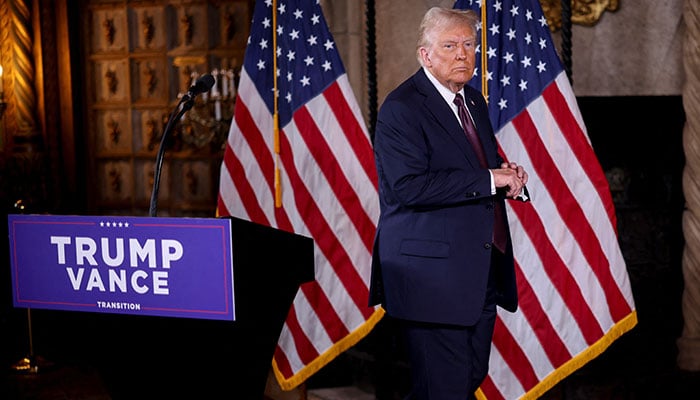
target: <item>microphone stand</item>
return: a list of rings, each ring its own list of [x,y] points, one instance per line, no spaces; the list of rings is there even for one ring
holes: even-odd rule
[[[54,365],[53,363],[46,360],[42,357],[35,354],[32,324],[31,308],[27,307],[26,311],[27,319],[28,353],[26,356],[22,358],[10,367],[15,371],[19,373],[37,374],[46,368]],[[27,207],[27,205],[21,198],[14,203],[14,208],[23,214],[29,214],[30,212]]]
[[[156,159],[156,164],[154,172],[154,182],[150,202],[149,217],[156,217],[157,211],[157,201],[160,182],[160,178],[167,139],[177,121],[189,110],[193,107],[195,96],[189,92],[183,95],[183,96],[178,104],[173,110],[164,129]]]

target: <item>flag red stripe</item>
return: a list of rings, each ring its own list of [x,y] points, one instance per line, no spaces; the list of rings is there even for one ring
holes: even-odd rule
[[[319,356],[319,354],[308,337],[304,332],[298,320],[295,307],[290,307],[290,309],[285,323],[292,335],[292,337],[300,359],[303,363],[308,365],[310,363]]]
[[[224,162],[240,195],[240,200],[249,216],[251,221],[270,226],[270,222],[260,208],[256,193],[243,173],[243,167],[235,153],[227,145]],[[247,139],[255,155],[256,160],[261,170],[273,171],[274,167],[272,156],[268,148],[259,144],[265,144],[253,121],[243,100],[240,97],[236,107],[236,122],[239,127],[247,127],[244,129],[240,129],[240,133]],[[299,355],[307,361],[315,359],[319,354],[296,320],[293,308],[287,318],[287,325],[294,341],[301,351]],[[276,207],[274,211],[276,223],[280,229],[293,232],[293,227],[284,209]],[[281,370],[286,369],[285,374],[294,374],[287,360],[276,356],[276,360]],[[339,319],[335,313],[326,313],[323,321],[326,325],[333,326]],[[273,182],[269,177],[274,177],[273,173],[269,172],[265,174],[267,183],[271,194]],[[317,296],[318,300],[323,296]]]
[[[269,147],[266,143],[265,139],[259,130],[248,109],[244,99],[239,99],[236,105],[235,112],[235,122],[239,129],[240,134],[245,138],[250,149],[257,162],[258,167],[262,175],[266,177],[266,181],[271,193],[274,193],[274,173],[275,165],[273,157]]]
[[[525,145],[526,149],[530,154],[534,153],[539,155],[538,162],[533,164],[546,187],[558,189],[549,191],[554,203],[567,227],[579,245],[587,262],[591,267],[605,293],[613,320],[618,321],[625,317],[631,310],[620,289],[613,277],[609,261],[596,234],[593,230],[581,206],[562,177],[557,171],[559,171],[538,135],[529,134],[536,131],[529,112],[523,112],[512,121]],[[567,107],[556,107],[555,121],[570,121],[564,125],[570,125],[573,116]],[[593,153],[587,141],[577,143],[586,148],[573,150],[579,154],[585,151]],[[602,170],[596,169],[590,173],[602,174]],[[595,159],[587,159],[587,163],[593,163]],[[590,181],[596,182],[595,178],[589,176]],[[563,98],[556,101],[564,102]]]
[[[309,298],[320,323],[330,338],[336,343],[350,333],[317,282],[301,285],[305,295]],[[264,172],[274,170],[274,164],[272,156],[264,141],[240,97],[236,110],[236,122],[247,129],[240,129],[241,133],[249,143],[258,144],[251,147],[256,160],[266,177],[266,181],[271,193],[273,182],[269,177],[274,176],[274,172]],[[227,154],[225,158],[225,164],[240,195],[243,205],[253,221],[270,225],[269,221],[260,208],[256,195],[243,173],[243,167],[234,153],[227,147]],[[291,335],[295,344],[295,349],[303,361],[307,363],[318,357],[318,352],[310,339],[303,330],[296,317],[296,309],[292,308],[288,317],[287,328]],[[352,284],[352,286],[363,290],[355,290],[356,293],[349,293],[355,302],[364,306],[367,295],[366,287],[360,276],[355,276],[355,280],[359,281],[361,285]],[[293,227],[283,208],[275,208],[275,217],[280,229],[294,231]],[[286,376],[292,376],[294,373],[287,359],[278,354],[275,358],[282,373]],[[291,180],[293,174],[299,183],[301,180],[296,173],[290,173],[290,168],[294,168],[291,159],[285,161],[285,157],[282,158]],[[297,204],[311,204],[310,195],[302,184],[304,200],[296,200]],[[361,307],[362,313],[366,318],[371,314],[372,310],[366,307]],[[315,206],[316,216],[310,220],[323,220],[319,210]],[[357,272],[354,268],[345,268],[345,275],[351,275]],[[299,185],[292,184],[295,194],[295,199],[299,195],[298,191]],[[338,248],[339,244],[336,239],[335,244],[331,243],[324,247]],[[282,154],[292,154],[288,142],[285,142],[287,151]],[[333,234],[325,234],[326,242]],[[323,230],[330,232],[330,228],[326,226]],[[347,255],[343,255],[348,263]]]
[[[483,393],[488,400],[506,400],[503,395],[494,383],[490,375],[484,379],[484,380],[480,386],[480,388]]]
[[[294,233],[294,229],[293,225],[288,216],[284,208],[282,207],[275,207],[274,212],[277,228],[283,230]]]
[[[269,150],[265,148],[262,136],[255,124],[245,103],[245,99],[239,98],[235,108],[234,123],[239,127],[239,131],[246,139],[256,160],[258,167],[265,176],[270,193],[273,193],[274,163]],[[242,203],[251,221],[269,226],[270,222],[262,210],[258,201],[256,191],[250,184],[245,175],[243,166],[236,154],[227,142],[223,161],[227,170],[231,176],[231,180],[239,192],[239,199]]]
[[[234,153],[227,144],[223,161],[225,166],[232,178],[231,181],[235,186],[240,195],[240,200],[250,219],[258,223],[269,225],[269,222],[256,199],[255,193],[249,182],[245,177],[243,171],[243,167],[235,153]],[[219,211],[220,215],[231,215],[226,208],[226,214],[224,214],[220,206]]]
[[[239,128],[240,134],[245,137],[255,157],[258,167],[265,176],[270,195],[273,193],[274,178],[274,161],[269,149],[264,144],[262,136],[254,123],[244,100],[239,97],[236,107],[235,119],[234,121]],[[243,204],[251,221],[269,226],[274,225],[268,219],[260,206],[257,195],[244,173],[244,168],[236,154],[227,142],[223,159],[225,166],[231,177],[231,181],[236,187],[240,195],[240,200]],[[274,211],[276,228],[290,232],[294,231],[291,222],[283,209],[276,207]],[[230,215],[229,211],[219,195],[219,215]]]
[[[309,112],[308,107],[302,107],[295,113],[293,118],[298,128],[298,132],[303,138],[309,152],[314,158],[334,193],[355,226],[358,232],[365,232],[370,233],[363,236],[362,240],[368,252],[372,252],[373,238],[373,233],[375,229],[374,223],[362,207],[362,202],[346,177],[345,173],[335,157],[323,134],[319,129]]]
[[[375,164],[371,144],[368,143],[368,138],[365,130],[353,113],[337,81],[336,81],[325,90],[323,95],[343,129],[344,132],[356,155],[369,179],[377,190],[378,181]]]
[[[579,203],[560,174],[558,168],[543,143],[528,112],[521,113],[513,120],[513,124],[524,145],[527,152],[533,160],[532,164],[543,183],[547,187],[553,202],[568,229],[578,244],[584,257],[597,277],[606,293],[608,301],[616,318],[620,317],[619,310],[626,309],[629,313],[629,308],[619,288],[611,277],[609,260],[602,249],[599,241]]]
[[[569,207],[555,200],[563,214],[565,209],[571,213],[570,218],[565,220],[567,224],[579,243],[588,242],[585,248],[584,254],[604,290],[613,320],[619,321],[631,312],[630,307],[613,276],[609,261],[600,246],[599,242],[592,239],[597,238],[578,203],[576,203],[576,208]],[[598,189],[598,193],[604,205],[612,205],[612,201],[608,192],[603,190],[608,188],[603,172],[593,156],[593,152],[588,142],[583,140],[577,140],[565,131],[579,129],[577,124],[568,107],[558,106],[565,101],[555,84],[550,86],[544,91],[543,95],[549,106],[551,101],[555,103],[551,108],[556,121],[590,179]],[[560,193],[573,197],[568,187],[564,185]],[[610,216],[611,209],[614,216],[614,210],[612,206],[606,208],[614,228],[615,218]],[[576,136],[583,137],[583,133],[579,130]]]
[[[563,95],[556,84],[551,84],[542,92],[542,97],[551,111],[559,127],[563,137],[565,138],[586,174],[592,182],[605,208],[614,230],[616,231],[616,215],[607,180],[601,167],[590,144],[587,140],[587,135],[583,132],[567,104]]]
[[[522,223],[525,233],[529,236],[540,259],[547,275],[576,321],[580,330],[588,343],[592,343],[602,336],[603,331],[584,297],[580,288],[547,236],[544,225],[538,214],[531,208],[514,204],[511,208]],[[542,165],[542,160],[533,161],[533,165]],[[543,155],[541,150],[535,154]]]
[[[287,357],[283,350],[278,343],[275,349],[274,356],[274,360],[280,373],[284,376],[287,377],[293,376],[294,373]]]
[[[230,216],[231,214],[230,210],[227,208],[221,192],[220,191],[217,197],[217,216]]]
[[[519,308],[528,322],[549,360],[552,365],[557,368],[573,357],[556,331],[546,311],[537,297],[533,288],[525,278],[521,267],[516,260],[516,273],[518,289]]]
[[[372,314],[373,310],[367,307],[368,289],[359,273],[354,267],[351,259],[327,222],[297,171],[292,158],[293,153],[284,130],[280,136],[281,158],[294,193],[295,203],[311,235],[316,241],[316,245],[324,255],[335,272],[347,293],[354,302],[356,307],[362,311],[366,319]]]
[[[331,244],[324,246],[323,241],[315,240],[316,246],[325,254],[324,248],[331,248],[340,251],[340,245],[328,226],[308,191],[293,162],[293,153],[285,132],[283,129],[280,133],[280,157],[289,180],[294,201],[299,210],[299,214],[307,217],[304,222],[314,238],[318,238],[318,232],[314,235],[314,231],[322,231],[326,242],[333,240]],[[302,284],[301,288],[314,311],[314,315],[332,340],[336,341],[341,339],[349,333],[340,317],[319,285],[317,281]],[[287,328],[291,334],[295,344],[294,348],[302,361],[307,364],[318,357],[318,351],[303,330],[297,319],[295,307],[291,307],[287,320]],[[292,376],[294,372],[289,370],[290,374],[285,376]],[[286,192],[283,191],[282,196],[284,197]]]
[[[523,387],[528,390],[537,384],[539,380],[530,361],[511,333],[505,326],[501,318],[497,316],[493,337],[493,344],[503,356],[503,358]]]
[[[307,298],[309,303],[313,305],[314,312],[319,315],[319,319],[328,335],[333,342],[337,342],[350,333],[347,329],[323,290],[316,280],[302,285],[301,288]]]

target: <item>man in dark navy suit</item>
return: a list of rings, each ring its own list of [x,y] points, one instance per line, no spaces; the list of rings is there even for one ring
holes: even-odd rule
[[[374,149],[378,174],[381,212],[374,245],[370,305],[382,304],[388,315],[399,321],[405,336],[412,377],[411,400],[463,400],[471,398],[488,373],[488,363],[497,305],[511,312],[518,308],[512,248],[504,209],[506,197],[525,199],[528,176],[522,167],[513,162],[505,162],[499,154],[486,103],[481,93],[466,85],[474,74],[478,18],[474,12],[435,7],[426,13],[420,27],[417,54],[421,68],[387,96],[379,112],[374,139]],[[469,131],[475,129],[477,138],[470,140]]]

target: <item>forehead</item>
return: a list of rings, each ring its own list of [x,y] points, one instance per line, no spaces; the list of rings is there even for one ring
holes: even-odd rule
[[[433,35],[434,38],[439,41],[459,41],[474,40],[476,37],[476,28],[467,24],[454,23],[450,24],[447,24],[439,28],[434,30]]]

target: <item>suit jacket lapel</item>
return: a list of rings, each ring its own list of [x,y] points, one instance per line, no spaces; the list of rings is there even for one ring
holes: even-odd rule
[[[435,120],[443,127],[445,134],[449,135],[455,143],[462,151],[465,156],[473,165],[478,166],[479,164],[477,156],[469,143],[463,130],[459,122],[451,109],[445,102],[443,98],[427,77],[421,68],[414,76],[414,80],[417,88],[425,97],[424,107],[432,114]]]

